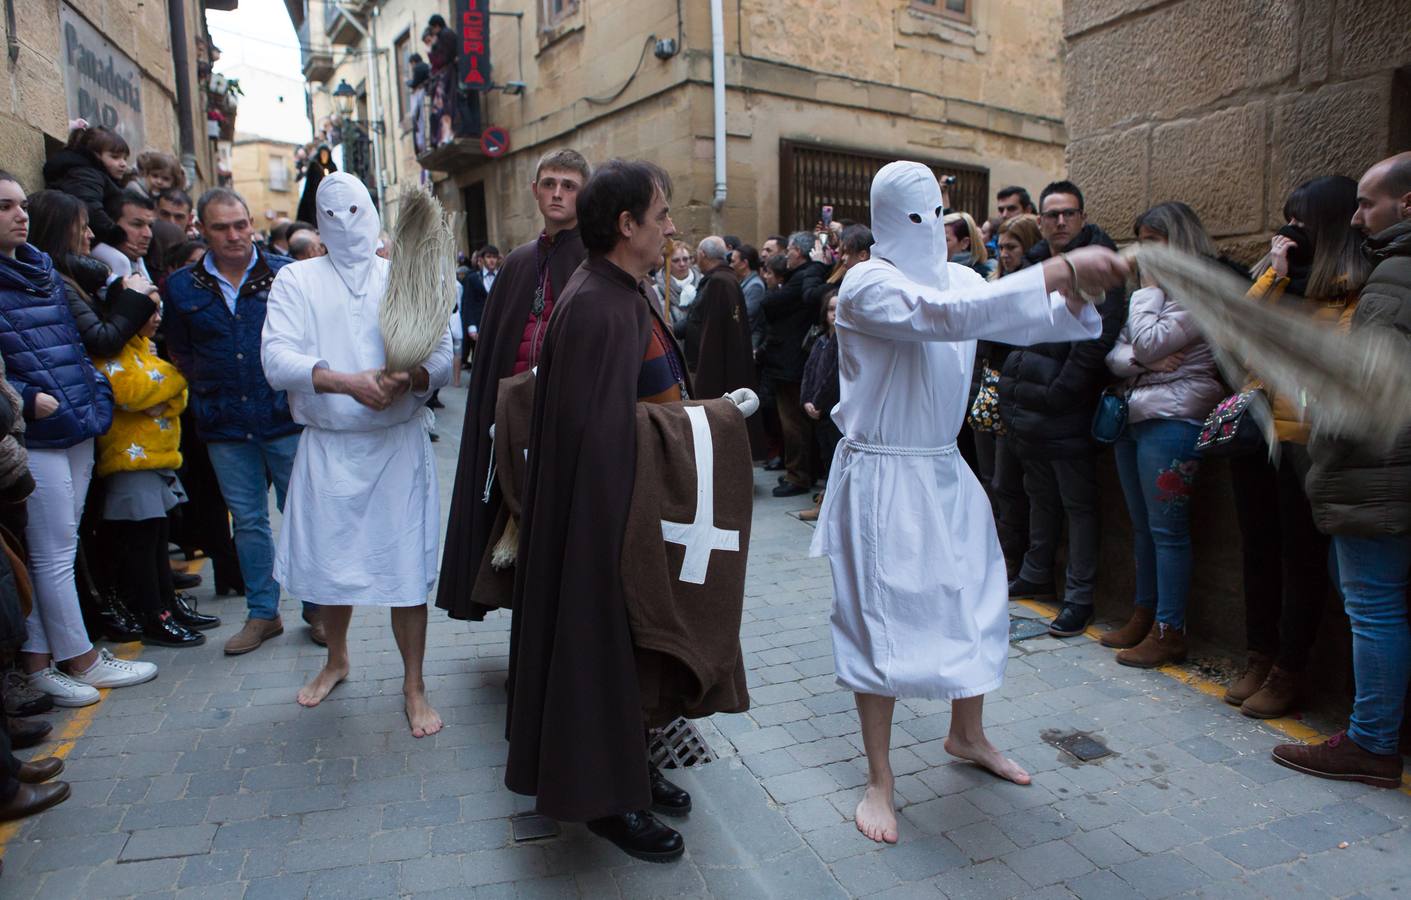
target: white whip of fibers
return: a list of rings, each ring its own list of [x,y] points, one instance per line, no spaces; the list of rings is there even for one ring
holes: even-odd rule
[[[446,215],[439,201],[420,185],[412,185],[404,189],[398,201],[399,214],[392,238],[388,286],[379,312],[379,322],[385,346],[387,372],[410,372],[422,365],[432,354],[448,328],[449,316],[456,302],[458,286],[455,276],[456,250],[452,218]]]
[[[1297,302],[1264,303],[1246,297],[1249,284],[1218,263],[1155,243],[1125,248],[1123,253],[1190,313],[1215,352],[1227,381],[1239,387],[1250,373],[1264,382],[1274,393],[1291,401],[1315,430],[1389,447],[1411,423],[1411,344],[1382,327],[1362,328],[1351,334],[1315,321],[1296,311]],[[1272,430],[1272,422],[1261,422],[1267,437]]]

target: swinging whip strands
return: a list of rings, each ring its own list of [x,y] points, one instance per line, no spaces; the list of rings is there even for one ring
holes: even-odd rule
[[[379,322],[386,353],[386,371],[391,372],[411,372],[427,361],[446,332],[450,314],[455,304],[458,285],[455,276],[456,248],[452,225],[438,200],[422,187],[414,185],[403,190],[398,202],[399,215],[392,239],[388,285],[379,313]]]
[[[1311,318],[1288,308],[1291,304],[1274,305],[1246,298],[1248,284],[1222,265],[1156,243],[1125,247],[1121,256],[1137,265],[1190,313],[1215,352],[1228,382],[1238,387],[1251,372],[1275,393],[1292,401],[1316,430],[1387,446],[1411,423],[1411,346],[1384,328],[1361,328],[1354,335],[1314,323]]]

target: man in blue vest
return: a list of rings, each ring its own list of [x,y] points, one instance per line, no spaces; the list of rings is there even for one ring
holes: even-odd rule
[[[190,402],[198,434],[205,442],[222,493],[234,519],[234,539],[246,588],[248,618],[243,628],[224,645],[227,655],[248,653],[284,631],[279,612],[280,587],[273,577],[274,546],[268,514],[268,484],[274,484],[278,506],[282,509],[301,428],[293,422],[285,393],[272,390],[264,376],[260,351],[268,291],[278,270],[292,261],[260,250],[253,242],[254,227],[245,201],[232,190],[218,188],[207,191],[196,203],[201,232],[210,248],[201,260],[172,274],[165,285],[164,330],[168,353],[190,382]],[[319,641],[319,629],[306,608],[305,619],[314,625],[314,640]]]

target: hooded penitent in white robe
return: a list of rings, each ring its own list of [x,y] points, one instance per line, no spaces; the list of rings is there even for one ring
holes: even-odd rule
[[[1007,573],[986,494],[955,446],[964,418],[978,338],[1016,345],[1096,338],[1101,318],[1089,307],[1076,319],[1061,296],[1047,293],[1041,267],[1035,266],[989,284],[967,267],[947,263],[941,191],[929,167],[897,161],[880,170],[870,190],[875,243],[870,260],[851,268],[841,283],[837,313],[841,399],[831,416],[845,437],[837,448],[811,554],[829,556],[834,580],[833,639],[838,683],[857,692],[896,697],[957,699],[989,693],[1001,684],[1008,654]]]
[[[287,391],[294,419],[305,426],[294,462],[274,564],[275,577],[291,596],[323,605],[413,606],[424,603],[436,579],[440,516],[438,487],[428,429],[427,397],[451,378],[452,346],[449,328],[425,366],[431,379],[425,393],[406,393],[384,411],[371,410],[348,395],[315,393],[312,373],[317,366],[349,374],[383,367],[386,360],[378,310],[386,291],[389,263],[375,254],[381,224],[365,186],[346,172],[327,175],[317,189],[318,227],[328,255],[285,265],[271,287],[263,333],[262,359],[267,379],[274,389]]]

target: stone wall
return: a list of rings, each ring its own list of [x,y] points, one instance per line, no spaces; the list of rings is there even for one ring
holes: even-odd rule
[[[1357,178],[1369,164],[1409,144],[1411,129],[1406,73],[1411,64],[1411,0],[1176,0],[1087,0],[1065,3],[1064,30],[1067,39],[1066,94],[1069,174],[1085,189],[1092,218],[1125,238],[1136,215],[1155,203],[1176,198],[1191,204],[1220,241],[1245,258],[1254,259],[1267,247],[1267,234],[1281,223],[1283,201],[1293,186],[1316,175],[1341,173]]]
[[[1411,65],[1411,0],[1161,0],[1071,0],[1065,4],[1067,160],[1070,176],[1084,189],[1090,217],[1120,239],[1129,239],[1134,218],[1154,203],[1178,198],[1194,206],[1216,238],[1233,254],[1251,263],[1267,250],[1269,234],[1281,223],[1286,194],[1302,180],[1329,173],[1359,177],[1370,163],[1411,146],[1411,106],[1406,77]],[[1231,499],[1229,468],[1220,462],[1204,466],[1191,527],[1196,547],[1196,568],[1190,603],[1192,636],[1228,651],[1241,652],[1245,644],[1240,539]],[[1099,604],[1116,614],[1130,602],[1133,583],[1129,527],[1109,453],[1103,458],[1104,542]],[[1350,682],[1346,618],[1331,594],[1316,650],[1320,689],[1345,694]]]
[[[278,219],[296,217],[303,181],[295,181],[294,151],[297,145],[237,135],[231,150],[231,187],[244,198],[250,210],[254,228],[267,232]],[[285,165],[286,179],[284,189],[277,189],[271,177],[271,157],[282,157]]]
[[[18,56],[13,62],[6,56],[0,69],[0,165],[16,175],[28,191],[43,187],[41,169],[46,156],[46,141],[63,143],[68,134],[58,0],[16,0]],[[73,0],[69,2],[90,24],[135,61],[142,74],[143,122],[146,146],[180,155],[171,34],[166,3],[138,0]],[[212,148],[205,135],[204,102],[196,76],[196,37],[205,33],[203,5],[199,0],[186,0],[186,12],[191,81],[197,117],[195,128],[198,177],[204,187],[214,181]],[[132,147],[134,158],[144,147]]]

